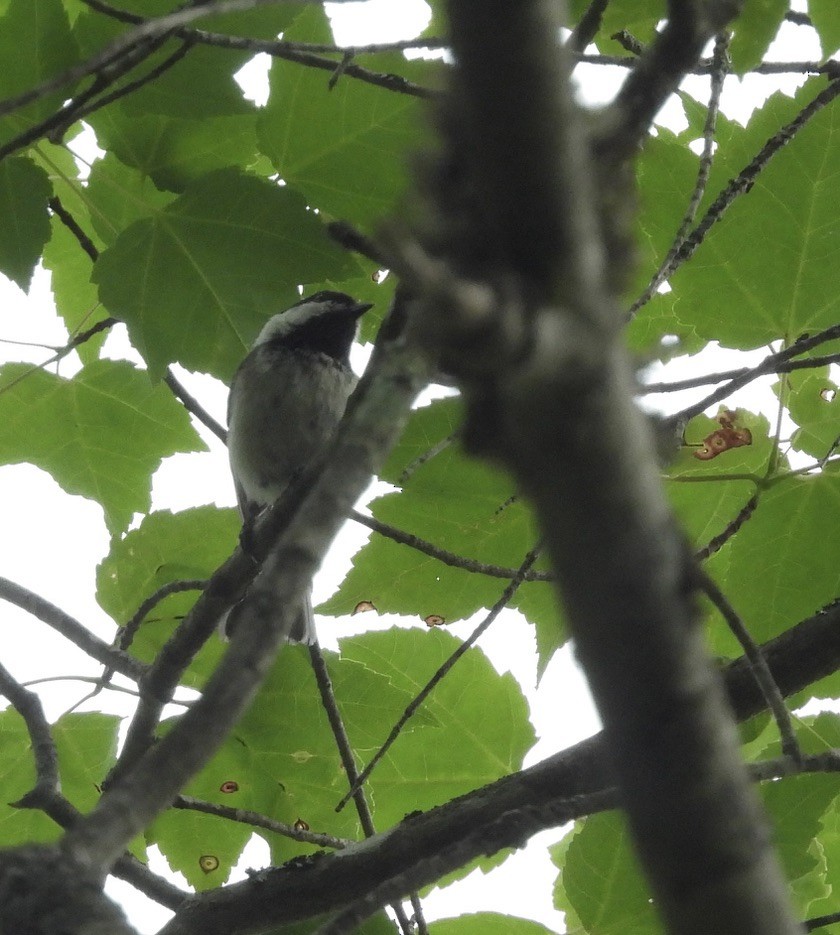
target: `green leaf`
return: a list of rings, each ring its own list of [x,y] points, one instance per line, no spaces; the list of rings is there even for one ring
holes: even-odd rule
[[[705,342],[698,339],[692,328],[683,324],[675,313],[672,293],[657,293],[633,315],[626,328],[625,335],[627,345],[631,352],[641,355],[646,364],[652,358],[665,362],[682,355],[691,355],[703,349]]]
[[[0,100],[13,97],[31,90],[44,82],[61,74],[78,60],[78,51],[70,31],[69,21],[60,0],[10,0],[8,7],[0,20],[0,61],[8,64],[0,70]],[[74,85],[70,84],[37,98],[34,102],[18,108],[0,119],[0,142],[6,142],[53,114],[72,93]]]
[[[0,463],[31,462],[49,473],[67,493],[84,495],[102,505],[108,527],[113,534],[125,528],[135,512],[149,510],[151,476],[163,457],[179,451],[203,450],[204,446],[190,424],[188,415],[163,385],[152,386],[147,375],[125,362],[105,360],[92,363],[68,380],[25,364],[9,364],[0,369]]]
[[[251,112],[252,106],[245,98],[233,75],[249,57],[248,51],[216,48],[199,44],[189,49],[185,56],[150,81],[106,107],[95,112],[86,119],[98,132],[102,120],[107,121],[114,112],[135,115],[154,114],[178,118],[197,118],[239,115]],[[95,55],[133,28],[97,11],[89,11],[78,17],[72,34],[86,58]],[[146,18],[171,12],[175,6],[170,0],[133,0],[120,8]],[[177,47],[171,42],[152,52],[132,74],[132,78],[151,73],[169,59]]]
[[[0,217],[4,218],[0,230],[0,271],[27,291],[43,248],[50,235],[50,227],[47,204],[52,194],[50,183],[45,171],[27,158],[9,158],[0,162]]]
[[[447,398],[415,411],[382,472],[382,479],[403,484],[403,490],[377,498],[370,505],[374,518],[408,532],[469,561],[517,568],[538,538],[530,510],[521,499],[512,500],[511,480],[499,471],[462,453],[459,442],[446,443],[460,423],[461,401]],[[368,544],[355,556],[353,567],[336,594],[320,608],[324,613],[348,614],[360,600],[370,600],[380,612],[396,612],[424,618],[430,615],[443,616],[448,623],[468,616],[483,607],[492,607],[509,581],[447,564],[375,533]]]
[[[110,152],[93,164],[85,190],[85,199],[94,230],[103,244],[111,245],[122,231],[136,221],[157,213],[174,200],[171,194],[159,191],[146,173],[126,166]]]
[[[787,405],[790,416],[799,427],[791,436],[791,447],[820,459],[831,452],[840,432],[840,399],[837,395],[837,386],[829,377],[829,367],[795,371],[785,375],[784,384],[776,383],[773,389],[778,395],[783,385]]]
[[[555,906],[562,911],[571,911],[581,924],[583,932],[605,935],[659,935],[664,931],[654,909],[647,884],[642,875],[630,841],[630,837],[625,818],[617,812],[595,814],[579,824],[572,838],[551,849],[554,861],[561,870],[555,888]]]
[[[291,647],[282,653],[279,663],[236,731],[238,742],[245,745],[253,757],[248,790],[255,808],[261,811],[271,805],[271,814],[290,825],[301,817],[315,830],[352,838],[363,837],[353,805],[336,814],[334,807],[347,790],[347,781],[311,670],[310,662],[302,649]],[[341,658],[331,652],[325,655],[339,708],[358,763],[369,759],[412,698],[410,689],[384,672],[344,654],[346,648],[365,636],[343,641]],[[406,786],[399,788],[392,785],[394,760],[401,765],[406,757],[395,749],[371,778],[370,795],[375,805],[374,820],[382,830],[419,805],[409,806],[411,772],[405,773]],[[275,861],[312,848],[266,833]],[[426,709],[407,726],[407,738],[436,724],[434,716]],[[278,735],[277,714],[283,712],[283,731]]]
[[[838,790],[836,778],[826,775],[806,775],[786,778],[784,782],[767,783],[761,786],[761,792],[765,807],[772,821],[774,844],[788,880],[797,880],[809,874],[822,875],[821,861],[818,849],[811,846],[821,829],[821,820],[827,809],[836,801]],[[798,908],[806,909],[807,905]]]
[[[51,237],[44,249],[42,258],[44,267],[51,271],[51,284],[57,311],[71,336],[87,329],[107,317],[99,302],[97,291],[90,281],[93,260],[76,235],[55,213],[51,219]],[[102,246],[90,216],[87,190],[79,176],[79,168],[68,148],[41,141],[32,151],[33,158],[48,174],[56,196],[86,237],[91,241],[95,252]],[[109,332],[103,331],[78,346],[76,352],[85,364],[97,359]]]
[[[112,542],[111,550],[97,568],[97,601],[119,626],[125,626],[143,602],[162,587],[174,581],[207,579],[229,555],[237,544],[241,523],[236,510],[204,506],[173,514],[166,510],[145,516],[139,526]],[[167,596],[147,615],[133,643],[132,652],[142,661],[151,662],[183,616],[191,609],[200,592],[190,590]],[[183,682],[193,687],[200,687],[218,662],[220,651],[217,641],[211,641],[191,664]]]
[[[63,795],[80,811],[87,812],[94,806],[99,796],[97,789],[113,763],[120,720],[114,716],[91,712],[82,714],[67,714],[51,726],[51,733],[57,750]],[[0,748],[4,752],[0,762],[0,782],[4,791],[0,803],[0,837],[5,847],[36,841],[56,841],[63,831],[41,811],[15,808],[10,803],[19,801],[35,785],[35,769],[30,737],[19,714],[10,708],[0,713]]]
[[[741,75],[752,69],[761,62],[770,44],[775,37],[789,7],[789,0],[746,0],[740,14],[733,24],[734,34],[729,50],[734,72]]]
[[[425,137],[424,104],[416,97],[387,90],[344,76],[330,91],[328,72],[275,58],[270,71],[270,98],[259,119],[258,132],[260,146],[285,181],[303,192],[310,204],[333,216],[351,218],[356,225],[367,225],[391,211],[407,182],[407,155],[419,148]],[[394,73],[417,82],[427,82],[437,67],[433,63],[409,62],[397,55],[376,56],[369,65],[363,56],[358,62],[379,72]],[[322,8],[313,5],[299,16],[286,39],[307,42],[330,42],[332,37]]]
[[[362,836],[355,811],[352,806],[337,814],[334,807],[347,789],[347,780],[311,669],[306,647],[289,646],[284,649],[254,703],[220,751],[189,787],[190,794],[229,806],[254,810],[291,826],[300,817],[315,830],[355,839]],[[408,689],[367,665],[326,652],[325,657],[346,729],[359,762],[367,760],[413,697]],[[200,822],[182,812],[173,812],[156,825],[155,838],[166,853],[177,853],[179,864],[194,869],[201,854],[221,855],[226,837],[218,822]],[[371,787],[380,829],[411,811],[414,792],[411,771],[404,774],[405,785],[379,782]],[[275,864],[313,848],[266,830],[258,831],[270,843]],[[422,708],[407,727],[406,736],[437,725],[434,716]],[[403,763],[399,753],[391,754],[383,765],[383,778],[394,774],[390,762]],[[232,850],[224,852],[235,860]],[[392,800],[385,809],[386,798]]]
[[[829,58],[840,46],[840,19],[837,15],[837,7],[834,0],[809,0],[808,11],[814,26],[818,34],[824,59]]]
[[[709,567],[757,642],[764,642],[806,617],[835,597],[840,590],[840,541],[836,535],[834,519],[840,494],[840,477],[823,473],[817,476],[788,477],[762,492],[756,509],[751,517],[719,552],[709,560]]]
[[[178,580],[206,578],[228,557],[237,544],[241,524],[236,510],[202,506],[175,513],[166,510],[145,515],[139,526],[112,542],[111,550],[97,568],[97,602],[121,626],[127,622],[146,598],[165,584]],[[173,613],[183,613],[194,602],[194,598],[187,598],[187,607],[183,605],[184,596],[172,595],[154,611],[159,614],[164,605]]]
[[[830,106],[820,111],[766,166],[747,195],[739,196],[693,255],[671,278],[676,313],[686,327],[693,327],[701,337],[746,350],[781,338],[789,342],[804,332],[816,332],[836,322],[840,313],[840,247],[834,233],[838,220],[837,201],[834,195],[840,164],[840,110]],[[793,100],[781,94],[773,95],[745,128],[721,119],[718,152],[713,169],[709,199],[731,177],[737,175],[766,141],[796,115],[826,84],[820,77],[807,82]]]
[[[230,33],[236,36],[243,36],[266,39],[275,39],[281,32],[285,33],[290,25],[301,12],[308,8],[306,3],[285,2],[280,4],[238,13],[210,16],[203,18],[195,24],[200,28],[212,32]],[[146,0],[132,0],[138,5],[142,5]]]
[[[314,830],[357,839],[362,834],[352,806],[336,814],[335,805],[347,789],[347,780],[324,711],[305,647],[286,646],[255,701],[225,745],[226,754],[213,760],[192,786],[214,801],[255,810],[291,825],[300,817]],[[431,807],[519,768],[535,737],[521,692],[511,675],[498,676],[481,651],[472,648],[458,661],[410,721],[369,780],[368,788],[377,827],[383,830],[401,821],[407,812]],[[364,763],[371,758],[416,693],[460,642],[441,632],[395,630],[342,640],[340,656],[327,652],[325,656],[338,703],[358,763]],[[259,831],[270,843],[274,864],[313,849],[267,831]],[[211,838],[191,838],[192,853],[183,858],[186,864],[211,851]],[[172,815],[167,833],[191,835],[179,815]],[[221,793],[221,783],[233,779],[239,786],[233,794]]]
[[[599,32],[595,39],[595,43],[600,50],[613,55],[623,51],[612,37],[617,31],[626,30],[643,43],[649,43],[655,35],[657,24],[667,16],[665,0],[612,0],[606,7]],[[584,12],[590,5],[589,0],[574,0],[569,4],[571,22],[576,24]]]
[[[669,130],[658,128],[656,137],[648,137],[638,159],[636,172],[639,204],[637,240],[638,259],[636,276],[627,292],[634,298],[645,289],[672,245],[688,206],[688,200],[696,179],[698,168],[698,157]]]
[[[552,930],[535,921],[498,913],[484,912],[434,921],[432,928],[434,935],[552,935]]]
[[[57,312],[62,318],[69,333],[73,334],[86,329],[107,317],[100,305],[96,288],[90,282],[92,261],[81,248],[76,238],[59,219],[54,217],[51,222],[52,236],[44,250],[43,259],[44,267],[51,271],[51,284]],[[77,347],[77,351],[83,363],[88,364],[97,359],[108,332],[103,331]]]
[[[162,211],[132,224],[99,259],[92,274],[107,310],[127,323],[132,340],[156,376],[173,360],[187,367],[229,379],[267,317],[297,300],[297,284],[332,278],[339,281],[358,274],[358,265],[328,238],[321,223],[295,191],[230,170],[220,170],[201,179]]]
[[[210,116],[199,119],[183,118],[157,114],[134,114],[129,111],[111,107],[97,115],[93,121],[101,144],[108,149],[127,166],[137,169],[141,174],[150,176],[158,188],[180,193],[193,181],[213,170],[231,167],[247,168],[255,161],[257,154],[255,114]]]
[[[187,809],[172,808],[161,814],[147,830],[146,841],[159,847],[173,871],[183,873],[189,884],[199,891],[211,889],[226,882],[244,847],[254,831],[252,826]],[[184,790],[184,794],[198,799],[248,809],[252,805],[240,790],[230,794],[221,791],[231,783],[246,787],[251,766],[249,752],[241,744],[227,743],[214,757],[211,765],[191,781]]]
[[[824,884],[828,892],[821,893],[822,899],[811,902],[807,908],[807,917],[817,917],[836,912],[836,898],[837,888],[840,883],[840,810],[836,799],[827,809],[820,819],[821,830],[818,837],[811,848],[822,855],[824,863]],[[836,715],[823,714],[814,720],[812,726],[821,729],[826,727],[826,718],[833,718],[835,722],[828,731],[832,736],[834,746],[838,741],[837,734]],[[825,928],[827,935],[836,935],[837,926],[829,926]]]
[[[401,820],[407,810],[430,808],[520,768],[522,759],[536,737],[528,718],[528,706],[517,683],[510,674],[498,675],[482,652],[474,647],[467,651],[434,689],[421,708],[438,723],[431,738],[427,730],[402,734],[371,776],[370,787],[379,827],[386,827]],[[341,655],[387,677],[393,685],[413,698],[460,644],[459,640],[437,629],[429,631],[417,629],[372,633],[341,641]],[[376,740],[369,753],[387,736],[376,731]]]

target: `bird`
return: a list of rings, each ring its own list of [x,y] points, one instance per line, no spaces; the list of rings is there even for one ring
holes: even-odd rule
[[[318,291],[268,320],[233,377],[228,400],[228,456],[245,533],[261,511],[275,502],[326,450],[344,413],[349,398],[358,380],[350,366],[349,352],[357,335],[360,317],[373,306],[338,291]],[[289,642],[313,644],[316,640],[310,590],[306,592],[293,622],[288,638]],[[240,602],[223,618],[220,627],[224,636],[232,635]]]

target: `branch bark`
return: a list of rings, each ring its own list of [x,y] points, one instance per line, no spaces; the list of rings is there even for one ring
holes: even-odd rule
[[[481,209],[472,231],[495,239],[488,251],[465,262],[456,245],[429,238],[439,272],[429,295],[426,324],[447,363],[455,362],[471,406],[467,435],[478,450],[505,463],[536,508],[574,639],[605,725],[606,744],[640,856],[669,931],[681,935],[791,935],[798,930],[763,815],[740,758],[736,733],[718,680],[695,620],[693,562],[661,489],[651,431],[633,402],[633,374],[619,334],[620,315],[614,297],[613,215],[621,213],[621,191],[610,192],[612,204],[597,205],[595,175],[603,182],[626,166],[659,106],[698,58],[706,42],[737,12],[735,2],[671,1],[669,22],[609,109],[610,128],[593,140],[594,167],[582,158],[588,146],[557,42],[556,4],[534,0],[517,4],[451,0],[449,9],[455,61],[454,102],[459,133],[451,133],[449,161],[461,165]],[[499,300],[477,304],[464,298],[494,288]],[[421,284],[424,266],[414,263],[415,282]],[[439,200],[436,208],[445,218],[448,206]],[[400,257],[408,266],[417,249]],[[508,335],[522,335],[511,349]],[[468,291],[464,273],[476,284]]]

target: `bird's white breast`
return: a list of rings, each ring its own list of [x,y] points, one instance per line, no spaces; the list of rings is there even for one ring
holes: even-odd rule
[[[356,376],[346,367],[324,354],[295,351],[270,345],[262,345],[255,348],[237,372],[231,390],[228,418],[229,424],[228,448],[232,472],[240,490],[248,502],[261,506],[274,502],[290,482],[317,458],[331,439],[345,409],[347,400],[357,381]]]

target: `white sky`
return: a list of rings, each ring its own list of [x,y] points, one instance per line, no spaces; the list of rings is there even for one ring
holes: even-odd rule
[[[29,465],[0,466],[0,514],[3,518],[5,548],[0,573],[49,599],[110,641],[114,625],[94,602],[96,565],[108,552],[109,542],[99,505],[64,493],[47,474]],[[593,733],[599,726],[586,687],[568,649],[557,654],[538,689],[536,685],[536,650],[531,628],[517,612],[507,611],[479,642],[499,672],[512,671],[527,694],[539,740],[525,761],[528,765]],[[560,838],[558,831],[544,833],[490,875],[472,874],[466,882],[433,893],[423,901],[428,920],[475,911],[499,911],[532,918],[562,933],[562,914],[552,908],[551,893],[556,871],[550,863],[544,845]],[[153,480],[153,509],[181,510],[210,502],[232,507],[235,503],[224,447],[199,425],[211,451],[203,454],[177,455],[165,460]],[[65,329],[54,313],[47,274],[39,269],[28,297],[0,276],[0,360],[42,362],[51,351],[3,342],[41,341],[61,347],[66,341]],[[72,672],[97,674],[84,655],[39,622],[8,605],[3,605],[4,644],[3,663],[20,680]],[[415,36],[428,19],[423,0],[370,0],[365,4],[338,4],[331,10],[339,43],[386,41]],[[729,78],[723,98],[723,112],[744,121],[755,106],[781,85],[789,92],[802,81],[751,76],[742,80]],[[365,539],[366,533],[348,523],[316,581],[316,602],[328,596],[344,575],[352,553]],[[155,933],[169,914],[117,881],[109,890],[124,903],[140,933]],[[180,374],[189,390],[223,423],[227,391],[220,383],[204,375]],[[608,100],[624,71],[589,68],[578,72],[581,92],[591,104]],[[676,362],[650,379],[680,378],[730,366],[723,351]],[[40,687],[48,715],[53,719],[87,693],[85,684],[61,682]],[[811,30],[787,25],[784,34],[787,44],[777,58],[819,59],[820,53]],[[360,621],[319,619],[319,635],[324,646],[335,648],[337,635],[349,635]],[[742,392],[734,404],[775,411],[775,399],[767,389]],[[265,57],[259,57],[242,75],[250,93],[259,100],[265,76]],[[120,325],[107,340],[106,355],[137,360]],[[131,711],[130,698],[108,693],[93,707],[124,715]],[[250,846],[241,867],[267,864],[267,848],[261,843]],[[660,119],[675,129],[685,124],[681,109],[674,101],[664,108]],[[708,79],[692,78],[684,87],[701,101],[708,97]],[[480,616],[446,629],[466,638]],[[381,617],[375,627],[423,625],[418,622]],[[67,377],[78,369],[78,362],[68,357],[59,371]],[[158,872],[167,871],[162,859],[153,855],[152,868]],[[372,620],[365,614],[362,620],[367,628]]]

